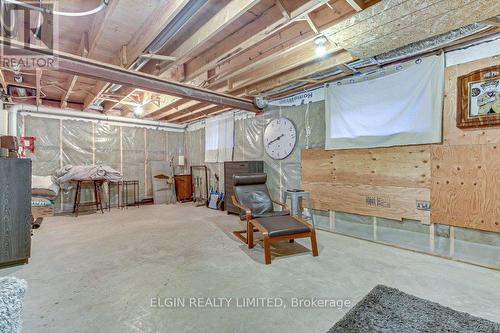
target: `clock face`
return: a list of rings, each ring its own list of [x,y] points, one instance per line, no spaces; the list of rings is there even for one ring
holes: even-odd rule
[[[266,152],[271,158],[279,160],[286,158],[291,154],[295,146],[297,138],[296,128],[294,124],[290,119],[282,117],[282,118],[272,120],[267,126],[264,133],[264,147]]]

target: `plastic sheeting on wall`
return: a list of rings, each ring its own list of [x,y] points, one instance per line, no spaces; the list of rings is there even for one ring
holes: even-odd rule
[[[177,164],[179,154],[184,154],[184,132],[170,132],[139,127],[123,126],[103,122],[63,119],[46,118],[35,116],[24,116],[18,118],[18,124],[19,132],[26,136],[36,136],[35,153],[27,155],[33,160],[33,174],[42,176],[51,175],[62,166],[70,164],[75,165],[106,164],[121,172],[126,180],[138,180],[140,186],[139,199],[152,196],[150,161],[173,161]],[[72,211],[74,196],[74,189],[70,189],[63,192],[56,202],[56,211]],[[84,189],[82,193],[82,201],[93,199],[93,191],[90,187]],[[112,191],[111,202],[116,205],[116,191]],[[169,202],[176,202],[172,192]],[[176,172],[184,172],[184,168],[177,168]]]
[[[151,169],[151,161],[167,161],[166,152],[167,154],[167,133],[153,130],[146,129],[146,160],[145,191],[146,191],[145,195],[149,197],[153,196],[152,172]]]
[[[300,106],[286,107],[274,107],[268,110],[262,115],[235,120],[235,141],[233,160],[237,161],[248,160],[263,160],[265,164],[265,171],[268,175],[268,185],[273,196],[277,199],[281,199],[285,188],[300,188],[300,170],[301,150],[305,148],[323,147],[325,138],[324,123],[324,102],[318,102]],[[281,116],[286,117],[294,122],[298,132],[298,141],[293,153],[285,159],[280,161],[274,160],[266,155],[263,145],[263,132],[270,121]],[[186,132],[186,145],[190,161],[203,162],[197,156],[204,156],[204,144],[199,138],[204,136],[204,128]],[[223,163],[207,163],[210,175],[210,186],[215,186],[214,173],[220,175],[221,180],[219,188],[223,191]]]
[[[27,157],[32,159],[32,169],[33,175],[42,176],[50,175],[60,167],[60,120],[54,119],[46,119],[31,117],[21,117],[25,120],[23,125],[24,131],[24,136],[32,136],[36,138],[35,147],[35,153],[27,152]],[[21,130],[19,133],[23,133]]]
[[[143,128],[131,127],[122,127],[123,164],[123,174],[124,180],[135,180],[139,181],[139,192],[142,198],[145,196],[145,173],[146,167],[145,163],[146,159],[145,140],[145,131]]]

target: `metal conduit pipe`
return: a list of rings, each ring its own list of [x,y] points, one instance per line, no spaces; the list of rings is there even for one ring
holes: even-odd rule
[[[64,117],[70,117],[74,118],[95,120],[108,121],[116,123],[131,124],[147,126],[151,126],[164,129],[179,130],[185,130],[186,125],[164,122],[129,118],[113,116],[108,116],[100,114],[95,114],[87,112],[66,110],[51,107],[30,105],[28,104],[14,104],[8,111],[8,135],[17,136],[17,121],[19,112],[30,112],[34,114],[41,114]]]

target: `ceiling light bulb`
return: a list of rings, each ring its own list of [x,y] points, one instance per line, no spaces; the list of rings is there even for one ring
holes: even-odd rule
[[[316,54],[320,57],[324,56],[326,53],[326,45],[327,41],[326,37],[321,35],[314,39],[315,46],[315,50]]]
[[[315,52],[317,56],[321,57],[325,55],[326,53],[326,46],[324,45],[317,45],[315,49]]]
[[[143,114],[144,110],[142,105],[137,106],[134,110],[134,113],[135,117],[140,118]]]

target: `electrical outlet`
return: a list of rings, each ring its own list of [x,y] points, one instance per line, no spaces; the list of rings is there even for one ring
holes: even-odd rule
[[[416,208],[417,210],[430,211],[431,207],[431,205],[430,201],[425,201],[417,200],[416,203]]]

